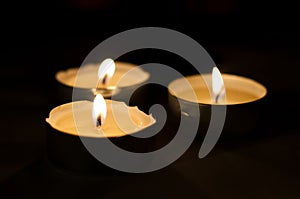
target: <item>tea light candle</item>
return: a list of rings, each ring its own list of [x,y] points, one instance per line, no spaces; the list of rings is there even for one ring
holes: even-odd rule
[[[47,135],[49,159],[60,167],[76,171],[93,171],[98,170],[103,167],[84,147],[80,139],[80,138],[97,140],[101,144],[101,140],[108,138],[117,142],[123,142],[122,145],[131,145],[134,143],[131,139],[133,134],[141,132],[145,128],[149,127],[155,123],[155,119],[150,115],[148,115],[141,111],[136,107],[129,107],[122,102],[111,100],[105,100],[99,93],[95,98],[94,102],[88,101],[78,101],[64,104],[52,109],[46,121],[50,127]]]
[[[238,134],[249,131],[255,127],[258,114],[254,113],[259,109],[258,102],[266,96],[267,90],[264,86],[255,80],[240,76],[229,74],[221,74],[215,66],[211,74],[196,75],[188,76],[183,78],[177,79],[170,83],[168,87],[171,98],[170,97],[171,105],[174,101],[173,97],[184,102],[180,112],[183,113],[189,117],[193,118],[193,112],[194,108],[200,108],[201,119],[200,125],[207,127],[207,123],[209,123],[211,106],[220,106],[227,105],[227,111],[225,123],[223,131]]]
[[[96,94],[100,93],[106,98],[111,98],[112,95],[120,95],[125,93],[130,89],[135,89],[140,84],[148,80],[151,75],[136,65],[129,63],[116,61],[115,63],[112,59],[106,59],[100,64],[88,64],[83,66],[79,68],[72,68],[62,71],[58,71],[55,76],[56,80],[59,82],[59,86],[57,94],[59,104],[68,102],[72,101],[72,97],[73,89],[75,89],[76,94],[76,100],[93,100]]]

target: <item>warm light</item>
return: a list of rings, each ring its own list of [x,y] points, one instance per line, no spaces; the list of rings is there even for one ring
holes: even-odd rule
[[[106,117],[107,110],[106,103],[102,95],[98,93],[94,99],[92,112],[92,116],[94,123],[97,126],[95,127],[100,127],[104,124]]]
[[[212,83],[213,97],[213,101],[216,103],[223,102],[225,98],[225,89],[224,84],[221,73],[220,72],[217,67],[214,67],[212,73]]]
[[[114,74],[115,70],[115,61],[109,58],[107,59],[106,59],[101,63],[99,67],[98,74],[99,82],[100,82],[104,85],[108,84],[109,81]]]

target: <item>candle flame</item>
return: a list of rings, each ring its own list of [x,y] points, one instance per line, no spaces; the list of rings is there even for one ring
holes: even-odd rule
[[[94,123],[96,126],[97,127],[102,127],[100,126],[104,124],[106,118],[107,110],[106,103],[102,95],[98,93],[94,99],[92,112],[92,116]]]
[[[216,103],[224,101],[225,97],[225,89],[223,79],[221,74],[217,67],[213,67],[212,76],[212,85],[213,95],[213,99],[215,102]]]
[[[115,70],[115,63],[113,59],[107,58],[100,64],[98,71],[98,78],[100,82],[104,85],[107,85],[111,78],[114,74]]]

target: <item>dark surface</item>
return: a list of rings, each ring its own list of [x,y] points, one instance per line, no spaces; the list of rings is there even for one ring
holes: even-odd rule
[[[258,1],[241,1],[227,0],[227,6],[220,6],[220,1],[182,1],[164,1],[164,3],[153,1],[134,1],[97,6],[79,5],[70,0],[39,3],[33,2],[13,2],[2,8],[8,12],[4,16],[2,43],[3,48],[0,81],[2,109],[0,119],[1,123],[0,156],[0,198],[9,198],[162,198],[300,198],[300,139],[298,118],[300,93],[299,80],[299,59],[300,47],[299,32],[295,29],[298,16],[297,7],[290,3],[262,3]],[[263,108],[264,121],[252,135],[238,140],[220,141],[210,154],[201,160],[196,157],[201,145],[196,144],[181,158],[166,168],[155,172],[144,174],[133,174],[93,177],[78,175],[59,170],[45,160],[45,136],[46,132],[45,119],[52,107],[51,100],[55,83],[54,76],[56,70],[79,66],[85,57],[95,46],[108,37],[121,31],[141,26],[161,26],[176,29],[198,41],[213,57],[222,72],[244,75],[260,82],[268,88],[268,94],[266,104]],[[145,63],[154,61],[170,65],[175,68],[180,67],[181,62],[152,52],[124,56],[123,59],[137,63]],[[182,72],[188,74],[194,71],[187,66],[182,66]]]

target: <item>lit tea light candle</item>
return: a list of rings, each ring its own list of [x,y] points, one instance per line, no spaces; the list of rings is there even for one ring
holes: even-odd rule
[[[136,65],[129,63],[116,61],[116,62],[109,58],[102,61],[101,64],[88,64],[83,66],[79,68],[72,68],[62,71],[58,71],[55,76],[56,79],[59,83],[58,89],[57,96],[59,104],[68,102],[72,101],[72,93],[76,92],[76,100],[93,100],[96,94],[100,93],[106,98],[111,98],[112,95],[119,95],[123,94],[127,92],[126,90],[136,89],[140,84],[148,80],[151,75]]]
[[[49,159],[56,163],[61,167],[73,170],[89,170],[91,165],[98,165],[100,164],[84,147],[80,139],[80,137],[84,139],[91,139],[101,143],[102,139],[108,138],[120,142],[127,142],[122,144],[132,145],[132,135],[142,132],[142,130],[151,126],[155,123],[155,119],[150,115],[148,115],[141,111],[136,107],[129,107],[123,102],[111,100],[105,100],[101,94],[99,94],[95,97],[94,102],[88,101],[79,101],[63,104],[51,110],[49,116],[46,121],[49,125],[49,131],[47,135]]]
[[[202,120],[200,121],[200,125],[207,127],[210,119],[211,106],[220,106],[227,105],[226,119],[223,131],[234,133],[241,133],[253,129],[256,125],[258,117],[257,111],[259,110],[259,102],[267,95],[267,89],[260,83],[252,79],[240,76],[229,74],[221,74],[217,67],[214,67],[211,74],[193,75],[177,79],[171,82],[168,87],[170,95],[170,105],[176,107],[175,109],[181,109],[181,114],[193,118],[195,109],[199,107]],[[175,106],[174,98],[178,99],[181,103],[181,107]],[[178,110],[174,111],[178,114]]]

